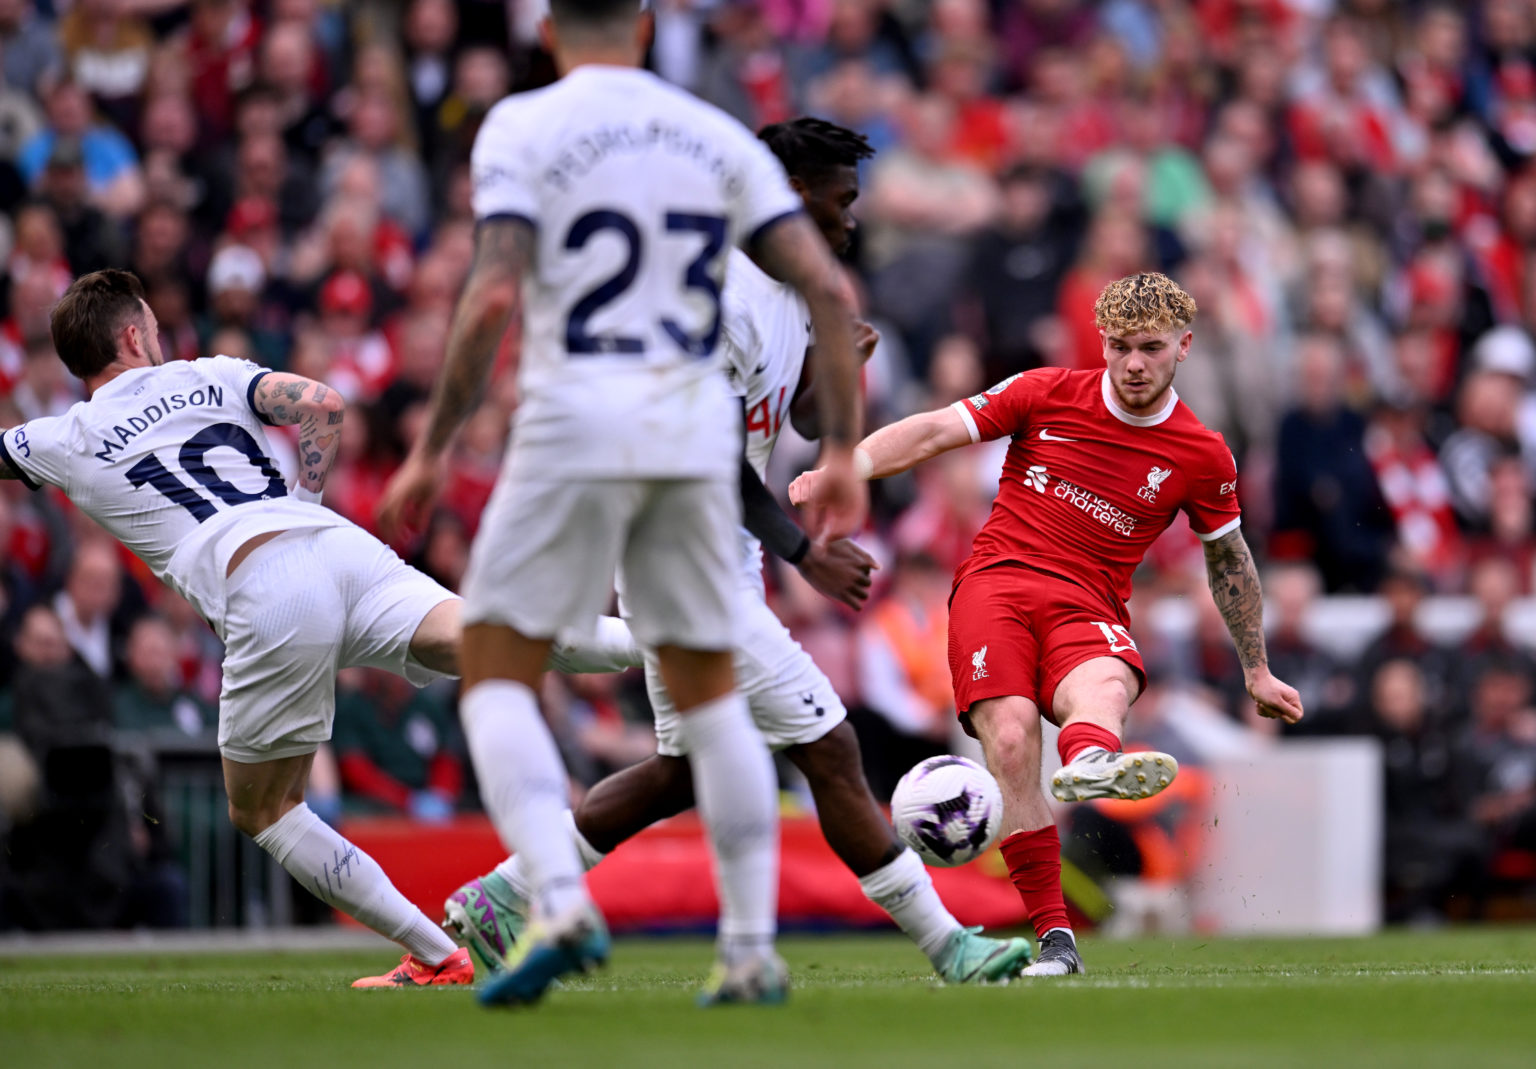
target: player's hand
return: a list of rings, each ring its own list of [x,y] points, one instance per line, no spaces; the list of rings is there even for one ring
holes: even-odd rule
[[[1281,720],[1293,725],[1302,719],[1304,712],[1299,693],[1295,688],[1279,680],[1265,669],[1261,669],[1246,680],[1248,694],[1255,701],[1258,713],[1262,716]]]
[[[816,488],[822,473],[818,469],[804,472],[790,483],[788,490],[789,501],[796,507],[803,507],[815,496]]]
[[[848,536],[862,529],[868,513],[868,485],[855,471],[851,449],[828,448],[823,451],[823,462],[820,466],[814,494],[806,496],[807,528],[813,539],[831,542]]]
[[[871,572],[879,566],[873,557],[851,540],[839,539],[829,543],[813,539],[810,549],[797,567],[803,577],[821,594],[856,611],[862,608],[869,595],[872,581]]]
[[[380,533],[387,542],[395,542],[408,530],[419,530],[445,481],[444,462],[439,458],[427,457],[413,450],[387,483],[376,513]]]
[[[854,344],[861,364],[867,363],[874,353],[880,339],[880,334],[872,325],[861,319],[856,319],[854,323]]]

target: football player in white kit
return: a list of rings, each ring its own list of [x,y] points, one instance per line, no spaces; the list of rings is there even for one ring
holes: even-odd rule
[[[317,897],[407,948],[399,967],[354,987],[469,984],[474,974],[471,960],[396,889],[374,860],[319,819],[303,801],[314,750],[331,735],[336,670],[352,665],[388,669],[418,684],[457,673],[460,600],[433,580],[403,563],[386,545],[318,502],[339,444],[346,407],[339,394],[322,384],[227,357],[163,363],[156,322],[137,277],[109,269],[76,279],[53,309],[51,324],[56,351],[91,395],[60,416],[40,418],[0,432],[0,477],[58,487],[83,511],[137,554],[162,582],[189,600],[226,645],[218,736],[231,820]],[[296,425],[300,428],[298,482],[291,491],[267,452],[263,426]],[[573,653],[599,671],[639,659],[592,650]]]
[[[777,857],[776,791],[773,771],[732,671],[740,413],[720,371],[721,292],[728,246],[743,244],[765,270],[803,292],[818,339],[818,393],[827,454],[845,493],[812,522],[816,535],[836,537],[858,528],[868,503],[848,453],[859,419],[852,311],[836,267],[774,155],[730,117],[640,68],[650,27],[636,0],[554,0],[542,28],[563,78],[550,87],[508,98],[491,109],[477,136],[471,163],[477,226],[475,262],[460,300],[426,430],[386,492],[380,513],[388,528],[410,518],[436,492],[448,446],[483,388],[506,327],[521,309],[520,393],[510,452],[476,538],[465,580],[462,719],[485,803],[503,839],[529,866],[533,918],[514,963],[480,992],[487,1005],[534,1002],[557,976],[605,960],[607,931],[585,888],[582,863],[568,830],[565,771],[540,715],[534,691],[552,635],[596,618],[620,569],[634,636],[653,650],[676,707],[720,888],[719,962],[701,1002],[776,1002],[786,996],[787,972],[775,953]]]
[[[806,775],[827,842],[856,876],[868,897],[887,910],[948,982],[1007,981],[1029,964],[1031,949],[1024,939],[994,940],[961,927],[939,899],[921,859],[901,843],[881,812],[863,777],[858,739],[829,680],[768,607],[763,586],[763,546],[800,568],[819,590],[858,609],[867,595],[872,559],[851,542],[814,543],[780,508],[763,484],[770,455],[786,419],[815,437],[804,359],[811,337],[804,301],[791,288],[767,276],[740,250],[732,250],[722,301],[728,381],[743,399],[747,432],[741,477],[745,529],[741,532],[735,676],[768,746],[780,750]],[[653,653],[646,654],[646,682],[656,715],[658,755],[608,777],[588,792],[573,817],[577,846],[588,868],[647,825],[693,806],[693,792],[680,723]],[[832,250],[846,251],[855,224],[848,211],[859,192],[857,164],[874,153],[863,136],[819,119],[803,118],[763,128],[759,135],[783,164],[808,213]],[[458,889],[445,903],[446,925],[492,969],[503,958],[525,924],[530,886],[526,864],[517,856]],[[878,337],[866,324],[859,324],[861,354],[867,359]]]

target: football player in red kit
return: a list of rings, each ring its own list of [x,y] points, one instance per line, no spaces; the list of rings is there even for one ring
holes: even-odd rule
[[[1061,726],[1058,746],[1064,767],[1052,778],[1052,793],[1061,801],[1145,798],[1168,786],[1178,769],[1169,754],[1120,752],[1125,717],[1147,681],[1126,610],[1133,571],[1150,545],[1182,509],[1204,546],[1211,591],[1235,643],[1250,694],[1261,714],[1294,723],[1304,714],[1297,691],[1269,673],[1265,648],[1260,585],[1250,552],[1241,534],[1234,459],[1219,434],[1205,427],[1172,389],[1177,365],[1188,357],[1196,306],[1192,298],[1164,275],[1144,272],[1107,285],[1094,307],[1106,364],[1105,371],[1036,370],[1013,376],[988,391],[943,409],[911,416],[869,435],[854,454],[857,467],[868,479],[892,476],[940,453],[971,443],[1011,436],[998,495],[968,559],[957,572],[951,598],[949,657],[957,708],[967,730],[979,738],[1004,796],[1003,855],[1041,941],[1039,960],[1025,974],[1058,975],[1083,971],[1060,889],[1060,841],[1040,784],[1041,715]],[[809,472],[790,486],[795,504],[816,503],[820,472]]]

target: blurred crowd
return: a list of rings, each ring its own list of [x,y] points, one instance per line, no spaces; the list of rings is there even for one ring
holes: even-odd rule
[[[1248,538],[1268,568],[1276,672],[1302,686],[1312,733],[1378,735],[1385,743],[1389,806],[1387,861],[1392,916],[1412,919],[1507,876],[1536,886],[1536,637],[1506,628],[1509,602],[1536,592],[1536,0],[657,0],[653,68],[753,126],[813,113],[863,132],[879,152],[864,165],[849,275],[882,339],[865,376],[870,426],[966,396],[1018,370],[1099,364],[1091,304],[1106,281],[1143,268],[1170,272],[1200,303],[1192,353],[1176,379],[1180,394],[1234,449]],[[75,275],[125,265],[143,277],[168,358],[230,353],[332,383],[352,406],[326,503],[369,529],[383,484],[417,432],[473,246],[467,156],[481,117],[505,93],[546,83],[554,72],[537,42],[537,0],[0,0],[0,426],[60,411],[81,396],[50,348],[48,307]],[[37,733],[207,739],[219,690],[219,644],[197,616],[57,497],[0,483],[0,783],[9,746],[49,746]],[[773,602],[852,706],[879,792],[919,757],[954,745],[944,640],[949,578],[991,505],[1002,445],[960,451],[878,487],[868,543],[883,560],[875,599],[859,617],[821,601],[791,568],[771,568]],[[438,819],[475,798],[447,693],[351,672],[341,682],[334,765],[348,805]],[[1237,664],[1207,595],[1200,547],[1182,521],[1157,544],[1138,580],[1138,602],[1180,596],[1198,607],[1193,627],[1165,633],[1142,611],[1136,628],[1161,696],[1174,690],[1254,734]],[[401,554],[455,588],[516,409],[515,385],[505,374],[463,436],[439,512]],[[650,751],[643,686],[630,676],[550,679],[545,698],[573,770],[583,784]],[[1391,604],[1392,625],[1360,657],[1340,658],[1301,626],[1320,596],[1374,594]],[[1483,620],[1464,649],[1435,647],[1414,615],[1432,594],[1473,596]],[[771,482],[781,487],[815,455],[787,429]],[[150,880],[164,849],[133,821],[132,866]]]

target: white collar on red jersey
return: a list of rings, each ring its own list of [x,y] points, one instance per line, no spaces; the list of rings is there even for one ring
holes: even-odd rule
[[[1171,416],[1178,402],[1176,391],[1170,385],[1167,403],[1158,413],[1146,416],[1133,415],[1120,407],[1114,398],[1107,368],[1101,378],[1101,392],[1106,408],[1115,418],[1129,425],[1140,427],[1149,427],[1159,425]]]

